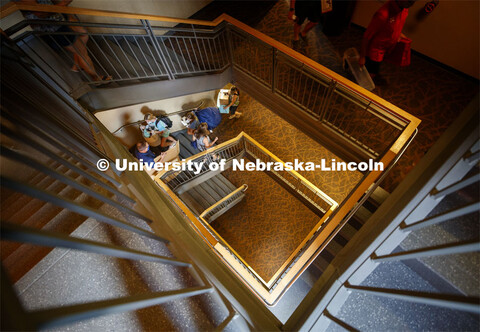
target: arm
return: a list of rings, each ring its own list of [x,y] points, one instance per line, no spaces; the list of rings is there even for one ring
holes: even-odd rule
[[[230,104],[229,104],[225,106],[224,105],[224,109],[226,109],[233,105],[236,101],[238,97],[237,95],[232,95],[231,101]]]
[[[168,137],[163,137],[162,135],[161,140],[161,147],[165,147],[169,146],[174,142],[169,142],[167,141]]]
[[[205,146],[207,149],[213,146],[218,139],[218,137],[216,137],[210,144],[208,138],[206,137],[204,137],[203,142]]]
[[[293,16],[295,12],[295,0],[290,0],[290,8],[288,14],[288,16],[287,16],[289,20],[293,20]]]

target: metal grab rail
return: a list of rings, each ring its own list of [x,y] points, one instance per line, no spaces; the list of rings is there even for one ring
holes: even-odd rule
[[[280,171],[271,170],[270,173],[274,175],[297,193],[304,198],[317,209],[321,215],[326,213],[331,210],[335,210],[338,204],[321,190],[294,170],[286,170],[285,163],[252,138],[246,133],[242,132],[235,138],[223,143],[219,146],[215,146],[199,154],[188,157],[185,161],[203,165],[201,169],[196,175],[194,170],[176,171],[173,170],[160,172],[155,179],[165,182],[173,191],[178,191],[182,186],[202,176],[207,173],[211,172],[210,165],[224,159],[227,169],[231,164],[232,160],[242,157],[246,154],[265,163],[279,163],[284,166],[284,170]]]
[[[233,202],[242,196],[242,195],[249,187],[245,184],[244,184],[208,208],[198,217],[201,218],[208,223],[212,222],[211,217],[221,210],[227,207]]]
[[[380,296],[390,299],[391,305],[395,305],[394,301],[424,304],[416,310],[425,310],[420,314],[432,312],[430,306],[442,307],[450,309],[476,313],[480,312],[479,299],[474,289],[471,294],[464,289],[456,296],[449,286],[434,285],[435,290],[421,291],[409,280],[396,279],[395,285],[382,284],[377,277],[373,277],[376,268],[383,264],[384,268],[393,262],[420,259],[431,269],[443,276],[445,272],[439,272],[441,263],[443,269],[455,260],[448,255],[470,253],[471,260],[478,259],[480,244],[473,233],[471,239],[461,238],[449,243],[438,243],[447,241],[448,237],[439,235],[438,229],[433,229],[439,222],[448,222],[450,227],[461,225],[467,229],[469,224],[477,223],[476,219],[465,218],[466,214],[478,214],[479,209],[477,188],[472,187],[465,192],[466,186],[475,184],[480,178],[477,165],[469,160],[470,156],[475,155],[479,150],[478,95],[468,107],[447,130],[404,181],[368,220],[352,241],[348,243],[333,260],[322,277],[317,281],[312,290],[283,327],[287,330],[327,330],[331,320],[337,323],[349,318],[345,323],[353,329],[359,328],[357,324],[340,309],[352,293],[361,293],[371,296]],[[471,273],[462,271],[461,265],[448,272],[448,278],[454,280]],[[465,199],[474,202],[463,206]],[[418,244],[415,238],[425,239]],[[438,215],[438,210],[447,212]],[[411,234],[410,240],[403,241]],[[371,311],[378,309],[372,306]],[[435,263],[431,263],[435,257]]]
[[[178,284],[184,289],[113,298],[108,300],[68,306],[56,304],[45,310],[29,311],[19,302],[18,290],[14,289],[7,272],[18,280],[26,268],[16,260],[8,257],[1,263],[2,327],[8,330],[36,330],[49,327],[55,327],[99,316],[143,308],[166,302],[214,292],[214,288],[185,252],[179,250],[171,228],[160,217],[165,212],[158,209],[151,220],[132,208],[132,204],[144,203],[143,199],[151,197],[144,192],[140,195],[134,195],[128,190],[143,189],[137,182],[142,179],[142,174],[133,175],[135,187],[124,176],[91,174],[91,160],[85,159],[85,153],[80,147],[91,150],[93,156],[108,158],[119,154],[109,150],[104,154],[96,146],[93,128],[101,128],[102,133],[109,133],[88,112],[81,110],[83,116],[76,118],[77,109],[72,108],[74,101],[67,96],[63,101],[57,94],[51,93],[54,88],[30,73],[31,68],[21,61],[12,61],[15,57],[7,50],[2,51],[2,61],[11,61],[3,69],[1,80],[2,91],[8,91],[2,100],[2,136],[3,172],[0,183],[2,187],[2,209],[1,232],[3,254],[34,260],[33,265],[41,260],[28,243],[42,246],[80,250],[90,255],[90,259],[97,254],[174,266],[172,277],[178,276],[178,266],[187,268],[182,272],[189,274],[188,282],[201,286]],[[77,213],[96,220],[128,231],[129,237],[138,235],[172,245],[166,248],[170,255],[152,253],[150,245],[148,250],[129,249],[124,243],[120,246],[74,237],[64,233],[57,233],[60,228],[69,232],[79,222],[84,222],[86,218],[72,219],[70,213]],[[62,208],[60,214],[44,213],[38,214],[39,209],[51,209],[49,203]],[[225,309],[225,304],[219,304],[219,294],[213,293],[211,297],[219,310]],[[45,276],[34,269],[27,273],[35,273],[35,281]],[[151,193],[159,200],[163,197],[150,185]],[[117,189],[105,184],[104,179],[122,188]],[[226,305],[229,314],[235,316],[235,309]],[[25,254],[25,248],[35,253],[33,258]],[[97,204],[96,199],[111,206],[106,208]],[[155,209],[158,201],[147,206]],[[124,158],[132,158],[125,150]],[[33,168],[32,172],[23,170],[28,167]],[[33,90],[38,92],[27,96]],[[109,143],[115,140],[110,136]],[[21,265],[22,273],[17,271]],[[45,205],[37,200],[46,201]]]
[[[178,190],[182,185],[186,184],[199,177],[209,172],[210,172],[210,165],[224,159],[227,163],[240,156],[244,153],[243,140],[243,132],[235,138],[221,144],[213,147],[208,150],[185,159],[185,162],[189,162],[202,166],[199,172],[195,174],[196,170],[175,171],[173,170],[160,172],[156,177],[156,179],[160,179],[168,185],[174,191]]]

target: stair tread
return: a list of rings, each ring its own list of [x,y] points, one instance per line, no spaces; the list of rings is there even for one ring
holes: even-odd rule
[[[233,184],[224,176],[220,174],[219,174],[217,178],[219,180],[228,188],[232,191],[231,192],[237,189],[234,184]]]
[[[216,188],[216,186],[210,179],[206,181],[200,184],[200,185],[203,189],[209,193],[209,194],[215,201],[216,202],[220,201],[224,196],[223,196],[218,192],[218,188]]]
[[[155,72],[155,68],[154,59],[150,55],[140,51],[140,50],[134,41],[128,41],[124,38],[118,41],[123,50],[128,54],[133,57],[138,64],[140,69],[143,73],[143,75],[147,76],[158,75],[162,75],[158,70],[158,73]]]
[[[215,203],[215,202],[211,196],[201,188],[197,186],[197,187],[191,189],[186,192],[189,192],[192,197],[202,206],[204,210],[208,208]]]
[[[200,152],[198,149],[194,149],[191,145],[190,143],[191,141],[186,138],[182,135],[181,134],[176,137],[179,141],[181,145],[181,150],[185,150],[187,155],[189,157],[196,154]]]
[[[199,216],[204,210],[203,208],[193,196],[188,192],[185,192],[181,194],[180,197],[185,204],[189,207],[196,216]]]
[[[222,197],[224,197],[231,193],[232,191],[219,177],[224,177],[220,174],[215,176],[210,179],[216,186],[218,189],[222,191]]]

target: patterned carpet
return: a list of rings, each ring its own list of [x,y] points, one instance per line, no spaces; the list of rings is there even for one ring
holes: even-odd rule
[[[418,134],[403,156],[381,185],[391,193],[478,92],[479,86],[477,81],[442,67],[413,53],[409,67],[397,67],[387,63],[382,64],[382,74],[389,84],[378,86],[373,92],[422,120]],[[265,192],[274,184],[270,178],[264,180],[257,174],[250,173],[255,184],[245,200],[235,209],[213,223],[214,227],[225,237],[235,250],[263,277],[268,278],[302,239],[304,233],[314,221],[308,218],[308,209],[295,205],[292,211],[306,214],[292,222],[290,211],[281,217],[280,211],[291,202],[291,197],[280,188],[262,200],[252,199],[256,193]],[[229,121],[226,115],[216,131],[222,142],[232,138],[243,130],[284,161],[291,161],[296,158],[305,161],[315,161],[334,158],[334,154],[265,108],[246,94],[241,94],[240,112],[244,112],[244,118]],[[359,47],[363,33],[362,28],[351,25],[340,36],[328,37],[322,33],[321,25],[316,27],[307,35],[308,45],[297,50],[339,74],[351,79],[343,70],[341,61],[343,53],[349,47]],[[279,0],[266,12],[264,5],[261,14],[266,13],[261,20],[255,13],[255,2],[244,2],[229,14],[290,47],[293,36],[293,23],[286,19],[289,6],[289,0]],[[360,174],[351,172],[303,172],[304,176],[339,203],[360,178]],[[274,225],[269,213],[262,212],[249,218],[247,206],[253,202],[259,206],[267,206],[270,211],[279,206]],[[197,18],[214,20],[219,14],[211,7],[226,8],[228,1],[213,1]],[[238,186],[243,181],[251,185],[250,180],[241,178],[244,174],[224,173]]]
[[[310,231],[320,218],[284,189],[274,180],[264,172],[233,171],[230,169],[222,173],[238,188],[244,183],[249,186],[244,199],[237,205],[212,223],[212,226],[259,275],[266,281],[270,279]]]
[[[237,187],[245,183],[249,186],[245,198],[241,203],[212,223],[213,227],[264,280],[268,281],[320,219],[304,205],[284,189],[269,176],[261,172],[245,172],[228,170],[222,173]],[[244,131],[278,157],[285,162],[297,159],[304,162],[309,161],[319,164],[322,158],[341,160],[332,153],[249,96],[241,92],[241,101],[238,111],[244,114],[240,119],[229,120],[227,115],[223,115],[222,122],[214,131],[221,143],[237,136],[240,132]],[[360,172],[313,172],[305,171],[299,173],[336,201],[341,202],[362,177]]]
[[[392,192],[405,176],[428,150],[479,91],[478,81],[444,68],[413,53],[410,67],[399,67],[386,63],[382,64],[381,72],[388,82],[387,86],[378,86],[373,92],[388,101],[421,119],[418,135],[394,168],[383,182],[382,187]],[[215,19],[220,12],[225,12],[277,40],[291,47],[293,35],[293,23],[287,20],[289,5],[289,0],[267,1],[242,1],[241,5],[233,6],[231,1],[225,1],[215,0],[191,17],[211,20]],[[322,28],[319,24],[307,36],[308,46],[299,48],[298,51],[339,74],[352,79],[348,74],[343,71],[341,59],[345,50],[351,47],[359,48],[363,33],[363,29],[353,25],[344,30],[341,35],[333,37],[324,35]],[[414,39],[412,47],[416,48]]]
[[[401,159],[381,185],[390,192],[403,180],[406,175],[428,150],[479,91],[478,81],[475,81],[441,67],[417,55],[412,54],[411,65],[407,67],[398,67],[388,63],[382,63],[381,73],[389,83],[385,86],[378,86],[373,92],[388,101],[414,115],[422,120],[418,134]],[[297,50],[314,60],[339,74],[351,79],[343,70],[341,61],[344,51],[351,47],[359,48],[364,30],[355,26],[350,26],[340,36],[328,37],[322,33],[320,24],[308,33],[307,37],[308,45]],[[290,2],[286,0],[279,0],[263,19],[254,28],[289,46],[293,37],[293,24],[286,19]]]

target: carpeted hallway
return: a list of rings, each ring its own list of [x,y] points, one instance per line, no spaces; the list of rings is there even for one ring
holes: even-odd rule
[[[423,57],[413,53],[410,67],[399,67],[386,63],[382,64],[382,73],[388,82],[387,86],[378,86],[373,92],[388,101],[421,119],[419,131],[413,142],[382,184],[387,191],[392,192],[395,188],[474,97],[478,93],[479,87],[478,81],[439,65]],[[212,20],[216,18],[220,12],[225,12],[271,37],[289,46],[293,37],[293,23],[287,20],[289,5],[289,0],[277,1],[242,1],[240,5],[232,6],[230,1],[214,1],[193,16],[195,18]],[[341,35],[333,37],[324,35],[322,28],[319,24],[307,36],[308,45],[298,50],[305,55],[341,75],[348,77],[342,67],[342,57],[345,50],[351,47],[359,48],[363,33],[363,29],[354,25],[349,26]]]

